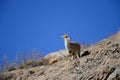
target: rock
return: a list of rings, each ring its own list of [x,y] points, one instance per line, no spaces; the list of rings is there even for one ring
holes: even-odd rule
[[[118,68],[113,71],[115,72],[112,72],[109,76],[107,80],[120,80],[120,68]]]

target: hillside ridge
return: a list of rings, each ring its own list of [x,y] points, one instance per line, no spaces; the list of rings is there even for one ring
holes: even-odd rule
[[[82,57],[73,60],[71,57],[68,57],[69,54],[64,50],[62,50],[55,52],[51,53],[39,60],[39,61],[41,64],[39,66],[28,68],[19,69],[8,72],[4,72],[6,73],[0,75],[0,80],[120,80],[120,31],[115,34],[111,36],[106,39],[104,39],[97,43],[90,46],[82,46],[82,50],[81,53]]]

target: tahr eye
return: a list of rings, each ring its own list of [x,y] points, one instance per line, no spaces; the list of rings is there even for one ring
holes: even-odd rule
[[[68,36],[65,36],[65,38],[68,38]]]

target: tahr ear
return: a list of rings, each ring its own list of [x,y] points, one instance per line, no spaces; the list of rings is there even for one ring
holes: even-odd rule
[[[68,36],[68,34],[64,33],[63,36]]]

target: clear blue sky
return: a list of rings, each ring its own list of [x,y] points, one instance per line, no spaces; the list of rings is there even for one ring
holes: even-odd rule
[[[60,36],[64,33],[68,33],[72,39],[72,41],[73,41],[81,43],[86,43],[90,44],[105,38],[114,33],[120,30],[120,0],[0,0],[0,59],[2,59],[3,55],[7,54],[10,60],[16,59],[15,58],[16,53],[24,52],[26,53],[30,52],[35,49],[40,52],[47,54],[47,53],[52,52],[59,50],[64,49],[64,45],[63,40]]]

